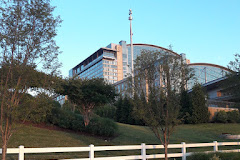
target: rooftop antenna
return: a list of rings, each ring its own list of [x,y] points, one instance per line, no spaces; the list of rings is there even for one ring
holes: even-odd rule
[[[132,11],[133,10],[129,9],[129,14],[130,28],[130,39],[131,53],[131,68],[132,82],[132,92],[133,90],[132,94],[134,95],[134,91],[133,87],[134,81],[134,71],[133,56],[133,50],[132,35],[133,37],[132,28],[132,18],[133,20],[132,15]]]

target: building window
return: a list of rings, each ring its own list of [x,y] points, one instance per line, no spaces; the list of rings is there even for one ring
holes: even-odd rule
[[[221,92],[219,91],[217,91],[217,97],[221,97]]]

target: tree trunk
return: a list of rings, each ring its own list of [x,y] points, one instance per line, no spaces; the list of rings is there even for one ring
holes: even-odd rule
[[[6,160],[7,144],[6,139],[3,141],[2,150],[2,160]]]
[[[166,160],[168,160],[168,147],[165,143],[164,147],[165,159]]]
[[[168,146],[167,139],[166,130],[164,133],[164,148],[165,160],[168,160]]]
[[[90,121],[89,116],[87,115],[83,115],[84,119],[84,123],[85,127],[88,126],[88,125]]]

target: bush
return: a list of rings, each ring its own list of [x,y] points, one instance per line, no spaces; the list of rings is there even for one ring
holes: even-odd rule
[[[233,110],[235,111],[227,112],[227,121],[230,123],[235,123],[239,122],[239,111]]]
[[[34,123],[40,123],[44,122],[44,123],[48,122],[48,117],[50,116],[51,112],[52,109],[55,108],[59,107],[60,109],[60,104],[57,102],[51,99],[48,95],[44,94],[40,94],[35,97],[31,96],[32,95],[25,94],[19,105],[17,112],[17,116],[19,120],[25,120],[30,121]]]
[[[67,99],[63,105],[62,104],[62,109],[65,110],[74,112],[75,108],[73,104],[71,104]]]
[[[60,108],[53,108],[52,111],[52,113],[50,117],[48,117],[49,121],[49,122],[62,128],[71,129],[71,130],[85,132],[93,135],[104,136],[110,137],[115,135],[117,131],[117,127],[116,123],[112,120],[107,118],[104,118],[94,115],[90,121],[89,125],[85,127],[84,125],[84,121],[82,115],[74,113],[70,111],[64,110]]]
[[[115,118],[116,111],[116,107],[112,105],[108,104],[109,105],[105,105],[100,107],[95,110],[95,114],[100,115],[98,116],[103,117],[113,119]]]
[[[107,136],[109,137],[114,136],[115,133],[117,129],[117,127],[116,123],[112,120],[107,118],[104,118],[96,116],[92,118],[89,124],[86,128],[87,128],[88,133],[90,133],[94,135]]]
[[[71,129],[75,131],[83,131],[84,132],[85,131],[85,127],[84,122],[82,115],[78,114],[74,114],[74,118],[72,122],[72,128]]]
[[[218,114],[215,115],[215,120],[213,121],[220,123],[227,123],[228,117],[226,112],[224,111],[220,111],[216,113]]]
[[[60,108],[53,108],[51,113],[49,117],[48,116],[48,121],[52,124],[56,125],[62,128],[71,129],[72,127],[72,122],[74,117],[74,113],[70,112],[71,111],[66,111]]]

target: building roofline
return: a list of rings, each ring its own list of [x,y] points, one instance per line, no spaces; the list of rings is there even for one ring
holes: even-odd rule
[[[159,46],[150,44],[134,43],[136,44],[133,44],[133,46],[148,46],[158,48],[172,53],[178,56],[182,56],[177,53],[173,51]],[[127,44],[127,46],[130,46],[130,44]]]
[[[73,69],[79,66],[83,63],[89,58],[95,54],[97,52],[101,51],[102,50],[106,50],[110,51],[117,52],[117,50],[104,47],[102,47],[100,48],[89,56],[83,60],[83,61],[76,65],[71,69]]]
[[[109,48],[103,47],[100,48],[100,49],[112,51],[115,51],[116,53],[117,50]]]
[[[210,66],[220,68],[222,69],[230,72],[232,73],[235,72],[230,69],[223,66],[218,65],[209,63],[191,63],[187,65],[192,66]]]

